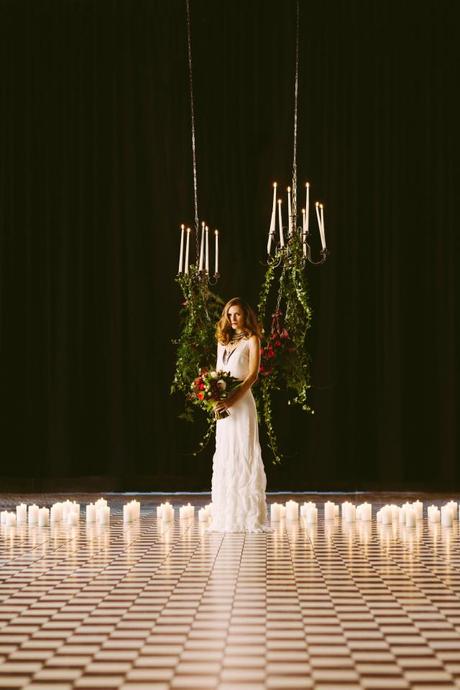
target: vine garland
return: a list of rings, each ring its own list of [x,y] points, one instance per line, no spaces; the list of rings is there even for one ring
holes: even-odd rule
[[[211,369],[214,365],[216,348],[215,335],[215,325],[219,318],[223,305],[223,300],[209,289],[207,282],[203,280],[196,265],[192,264],[189,268],[189,274],[179,274],[175,279],[181,289],[183,296],[182,307],[180,313],[181,328],[179,337],[171,342],[177,347],[175,370],[170,392],[183,394],[185,400],[183,412],[178,416],[187,421],[194,421],[197,409],[204,409],[194,403],[191,394],[191,385],[201,369]],[[207,444],[213,433],[215,425],[214,415],[207,415],[207,429],[200,445],[201,449]]]
[[[280,450],[276,432],[274,427],[272,402],[275,391],[286,390],[289,396],[288,405],[298,405],[306,412],[315,413],[308,402],[308,394],[310,387],[310,360],[305,347],[307,332],[311,324],[311,312],[308,289],[305,273],[305,261],[301,236],[298,232],[294,232],[285,247],[278,248],[273,258],[269,258],[264,280],[259,295],[258,316],[265,329],[261,352],[260,383],[258,394],[258,410],[267,434],[268,443],[273,455],[273,464],[279,464],[282,460],[283,456]],[[276,275],[279,268],[279,279],[275,305],[270,318],[267,313]]]

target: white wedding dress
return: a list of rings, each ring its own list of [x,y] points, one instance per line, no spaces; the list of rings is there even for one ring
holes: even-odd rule
[[[251,389],[229,409],[229,416],[216,422],[216,448],[213,460],[212,491],[212,520],[208,531],[225,532],[267,532],[272,530],[264,524],[267,518],[266,494],[266,479],[259,441],[257,411]],[[216,371],[228,371],[231,375],[241,380],[247,377],[249,366],[249,340],[241,339],[233,351],[227,351],[223,345],[218,344]]]

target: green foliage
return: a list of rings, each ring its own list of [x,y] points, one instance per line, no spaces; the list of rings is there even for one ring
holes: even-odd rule
[[[273,258],[268,263],[264,281],[259,295],[258,316],[265,328],[261,354],[260,386],[257,392],[259,412],[267,434],[268,442],[273,454],[273,463],[280,463],[282,459],[273,422],[272,398],[275,391],[286,390],[289,396],[288,403],[298,405],[305,411],[313,412],[308,402],[308,393],[310,386],[310,361],[306,349],[306,336],[311,323],[311,315],[302,244],[299,234],[294,233],[286,246],[278,250]],[[276,294],[272,295],[272,288],[277,272],[279,268],[279,280]],[[266,315],[269,304],[273,305],[271,319]]]
[[[192,265],[189,269],[189,274],[181,274],[176,277],[176,281],[179,285],[182,291],[184,299],[180,313],[181,328],[179,337],[172,342],[177,346],[176,366],[173,381],[171,387],[171,393],[181,392],[185,398],[185,406],[180,418],[193,421],[195,412],[198,408],[192,404],[189,398],[191,384],[202,368],[210,369],[214,367],[216,352],[215,326],[220,316],[223,304],[222,299],[209,290],[207,280],[203,279],[196,266]],[[206,437],[208,437],[209,428]]]

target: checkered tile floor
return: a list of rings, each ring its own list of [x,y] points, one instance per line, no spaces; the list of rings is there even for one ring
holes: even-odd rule
[[[208,534],[198,521],[179,521],[163,526],[156,519],[155,507],[166,498],[177,506],[190,500],[196,507],[209,502],[209,496],[143,496],[141,522],[123,527],[121,508],[127,497],[108,497],[113,513],[109,527],[86,526],[83,517],[79,527],[2,527],[0,539],[0,688],[36,690],[105,689],[144,690],[178,688],[251,690],[270,688],[315,688],[323,690],[460,688],[460,550],[458,522],[450,529],[422,522],[415,529],[359,524],[324,524],[321,512],[318,525],[280,523],[272,534]],[[0,508],[10,507],[23,500],[49,505],[63,496],[20,497],[0,496]],[[291,493],[281,499],[314,500],[319,505],[332,496],[297,496]],[[378,507],[389,499],[366,495]],[[71,496],[85,504],[95,496]],[[336,502],[351,498],[340,496]]]

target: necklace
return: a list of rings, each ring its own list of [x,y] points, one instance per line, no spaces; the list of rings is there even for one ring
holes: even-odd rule
[[[244,332],[233,335],[228,344],[234,346],[227,350],[228,345],[224,350],[223,357],[223,363],[227,365],[231,356],[237,348],[239,343],[245,336]]]

